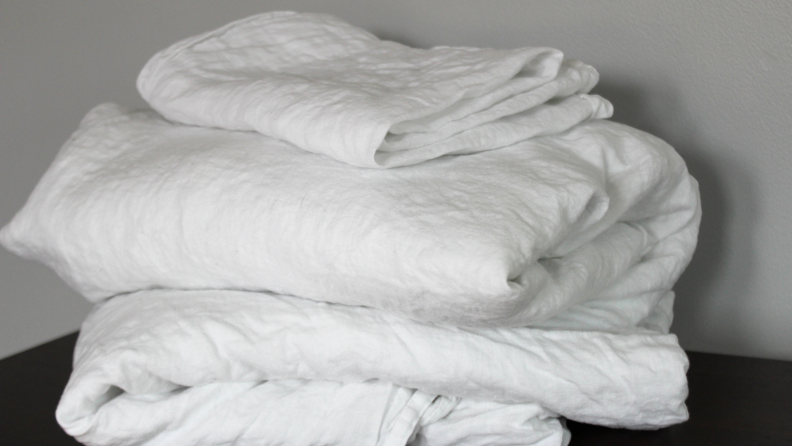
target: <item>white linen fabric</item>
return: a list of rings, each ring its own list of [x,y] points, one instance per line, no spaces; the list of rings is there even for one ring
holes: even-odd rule
[[[265,290],[317,300],[373,307],[425,321],[463,326],[521,326],[539,323],[578,303],[599,299],[633,307],[627,326],[648,317],[685,267],[695,247],[699,217],[698,190],[679,156],[667,144],[642,132],[607,121],[590,121],[559,135],[534,139],[507,148],[463,156],[445,157],[405,169],[374,170],[357,168],[302,151],[287,143],[250,132],[234,132],[170,124],[151,112],[133,112],[111,104],[94,108],[57,157],[21,212],[0,233],[0,240],[10,250],[48,265],[93,302],[117,294],[152,288]]]
[[[674,149],[651,135],[604,119],[612,114],[608,101],[588,93],[599,77],[593,68],[546,47],[505,50],[441,47],[423,50],[384,41],[327,15],[278,12],[254,16],[178,43],[151,58],[138,78],[138,90],[156,111],[137,111],[106,103],[89,112],[15,218],[0,231],[0,243],[21,256],[43,262],[96,305],[80,331],[72,375],[56,412],[59,423],[82,443],[98,446],[243,445],[460,446],[504,445],[566,446],[570,438],[561,417],[608,426],[654,429],[687,420],[687,358],[671,333],[673,285],[693,255],[701,216],[697,184]]]
[[[527,48],[511,50],[441,47],[419,50],[381,39],[328,15],[273,12],[246,18],[210,32],[181,41],[155,55],[139,74],[138,89],[145,100],[165,117],[176,122],[236,130],[253,130],[284,140],[308,151],[324,154],[357,166],[385,168],[419,163],[446,154],[469,153],[503,147],[534,136],[557,133],[587,119],[610,117],[613,107],[599,96],[585,95],[598,81],[598,73],[591,67],[575,60],[564,60],[562,52],[549,48]]]
[[[270,444],[392,444],[420,438],[427,444],[454,444],[465,437],[469,444],[563,444],[566,436],[553,417],[559,414],[578,421],[633,428],[656,428],[686,420],[686,359],[674,336],[639,329],[617,333],[519,328],[466,330],[420,323],[374,309],[313,302],[304,299],[260,293],[218,290],[194,291],[154,290],[117,297],[97,306],[83,326],[75,354],[75,369],[58,408],[57,418],[68,432],[88,444],[213,444],[241,436],[245,445],[267,438]]]

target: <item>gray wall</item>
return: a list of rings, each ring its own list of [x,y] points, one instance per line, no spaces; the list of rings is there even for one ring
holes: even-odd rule
[[[679,284],[674,328],[686,349],[792,360],[792,261],[792,152],[788,147],[792,137],[792,1],[718,1],[714,0],[639,2],[628,0],[592,1],[331,1],[196,1],[19,0],[0,3],[0,225],[10,220],[86,111],[100,102],[113,101],[132,106],[145,106],[134,89],[135,76],[150,55],[177,40],[254,13],[278,9],[329,12],[386,38],[415,46],[460,45],[504,48],[543,45],[556,47],[599,68],[602,84],[595,90],[615,103],[615,119],[654,133],[677,147],[700,182],[704,209],[699,251]],[[0,358],[76,329],[90,307],[49,271],[0,249]]]

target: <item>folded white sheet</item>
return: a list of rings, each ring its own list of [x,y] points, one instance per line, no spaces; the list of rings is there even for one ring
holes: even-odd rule
[[[549,48],[527,48],[508,50],[440,47],[424,50],[377,39],[371,34],[328,15],[275,12],[249,17],[210,32],[181,41],[155,55],[139,74],[138,89],[145,100],[166,118],[182,123],[238,130],[253,130],[290,142],[303,149],[359,166],[383,168],[414,164],[449,153],[468,153],[503,147],[534,136],[560,132],[586,119],[610,117],[613,107],[599,96],[584,95],[596,84],[599,75],[591,66],[563,58],[562,52]]]
[[[590,331],[543,330],[530,328],[490,329],[463,329],[419,323],[373,309],[314,302],[303,299],[250,292],[154,290],[119,296],[99,305],[83,325],[75,354],[75,369],[57,410],[57,419],[69,433],[90,444],[195,444],[187,439],[204,438],[202,445],[239,437],[248,445],[267,437],[270,444],[402,444],[414,436],[427,444],[453,444],[464,437],[472,444],[562,444],[566,435],[550,418],[559,414],[578,421],[635,428],[657,428],[686,420],[686,359],[674,336],[643,330],[619,334]]]
[[[141,394],[121,393],[81,420],[69,420],[65,411],[58,412],[66,431],[87,445],[141,445],[150,446],[225,445],[246,446],[273,445],[306,446],[321,445],[402,446],[406,444],[439,446],[478,445],[510,445],[561,446],[567,444],[569,435],[552,413],[535,404],[505,404],[440,397],[382,382],[345,383],[326,381],[280,380],[266,382],[216,383],[184,388],[164,394]]]
[[[595,69],[547,47],[506,50],[438,47],[424,51],[385,41],[329,16],[280,12],[254,16],[176,44],[152,57],[138,78],[138,89],[156,111],[136,112],[110,103],[94,108],[66,144],[21,211],[0,233],[0,243],[15,253],[47,264],[74,288],[96,303],[78,338],[73,373],[56,412],[63,429],[87,445],[358,445],[387,446],[504,445],[566,446],[570,438],[559,417],[609,426],[651,430],[686,420],[687,360],[670,329],[674,293],[670,290],[695,249],[700,213],[697,185],[672,147],[643,132],[603,120],[612,113],[608,101],[586,93],[598,82]]]
[[[0,242],[14,253],[46,263],[82,294],[95,301],[120,293],[152,288],[266,290],[318,300],[379,308],[416,319],[465,326],[518,326],[538,323],[578,303],[600,299],[629,307],[626,326],[650,316],[690,259],[695,245],[700,213],[697,186],[677,154],[665,143],[640,131],[607,121],[591,121],[564,133],[472,155],[445,157],[407,168],[383,170],[360,169],[297,149],[289,144],[259,134],[174,125],[149,112],[135,112],[110,104],[94,108],[59,154],[21,212],[0,233]],[[670,316],[658,326],[667,328]]]

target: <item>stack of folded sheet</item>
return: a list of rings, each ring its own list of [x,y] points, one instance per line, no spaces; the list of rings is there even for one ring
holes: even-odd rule
[[[74,371],[56,413],[64,430],[89,445],[565,445],[570,439],[561,419],[640,429],[658,428],[686,420],[686,356],[669,330],[674,294],[670,289],[690,259],[696,242],[700,211],[697,187],[679,156],[667,144],[643,132],[605,120],[612,113],[608,101],[587,93],[599,78],[593,68],[548,48],[501,50],[444,47],[422,50],[384,41],[329,16],[281,12],[258,15],[180,42],[154,56],[139,75],[138,89],[155,111],[133,111],[110,103],[96,107],[84,119],[17,216],[0,233],[2,244],[19,255],[44,262],[97,306],[83,325],[75,354]]]

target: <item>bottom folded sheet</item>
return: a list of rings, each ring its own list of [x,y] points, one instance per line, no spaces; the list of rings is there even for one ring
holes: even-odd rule
[[[84,324],[76,347],[74,371],[58,407],[57,419],[67,432],[88,445],[250,445],[259,444],[322,445],[565,445],[570,439],[558,415],[583,422],[642,429],[657,428],[687,420],[686,357],[673,336],[635,327],[618,334],[586,330],[525,328],[469,329],[429,325],[368,308],[314,302],[298,298],[251,292],[154,290],[119,296],[97,306]]]
[[[183,389],[157,396],[121,394],[104,405],[97,415],[90,430],[77,437],[86,444],[107,445],[262,445],[369,445],[373,446],[436,445],[566,445],[569,436],[555,415],[535,404],[510,405],[437,396],[383,382],[343,383],[328,381],[280,380],[258,383],[219,383]]]

